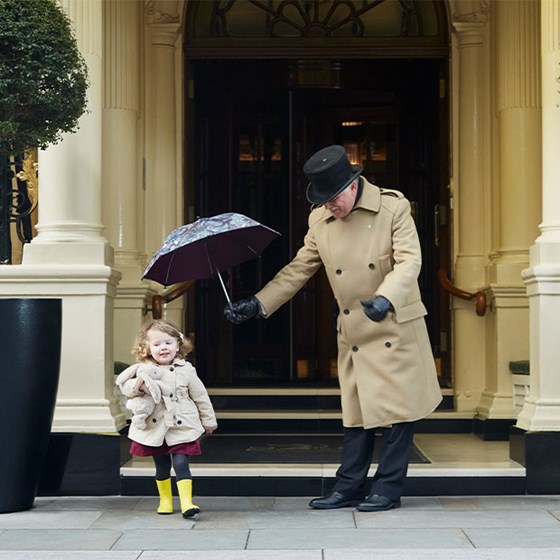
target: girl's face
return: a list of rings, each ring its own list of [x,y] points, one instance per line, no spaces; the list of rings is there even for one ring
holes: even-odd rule
[[[151,357],[159,364],[164,365],[168,365],[172,363],[179,349],[179,343],[176,338],[161,331],[156,329],[148,331],[147,336]]]

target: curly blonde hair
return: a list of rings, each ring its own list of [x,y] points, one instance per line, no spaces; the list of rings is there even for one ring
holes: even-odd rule
[[[175,338],[178,342],[179,349],[176,356],[184,359],[191,352],[193,348],[192,342],[172,323],[166,320],[161,319],[151,321],[143,324],[138,333],[131,352],[134,357],[139,361],[145,362],[149,361],[154,362],[153,358],[151,357],[148,339],[148,333],[153,330],[157,330]]]

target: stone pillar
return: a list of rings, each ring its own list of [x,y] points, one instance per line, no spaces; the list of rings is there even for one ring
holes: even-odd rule
[[[543,175],[542,208],[543,220],[539,227],[541,232],[530,252],[530,266],[523,274],[530,301],[530,376],[531,389],[517,423],[521,429],[543,431],[560,431],[560,376],[557,371],[560,360],[560,346],[558,339],[560,322],[560,126],[560,0],[543,0],[541,4],[542,16],[542,125]]]
[[[458,252],[455,265],[454,283],[463,290],[475,292],[486,285],[485,273],[486,257],[487,215],[488,201],[485,196],[488,180],[484,173],[487,162],[488,146],[484,131],[488,119],[483,86],[486,73],[485,69],[484,46],[486,30],[485,15],[479,2],[457,3],[460,8],[473,6],[479,11],[455,14],[454,27],[457,48],[458,82],[458,161],[457,178],[454,186],[455,214],[458,225]],[[454,385],[456,400],[455,404],[458,411],[473,411],[477,407],[484,384],[486,321],[476,315],[473,303],[453,298],[454,344]]]
[[[494,4],[496,48],[496,103],[499,133],[499,192],[495,199],[499,207],[494,217],[499,218],[498,239],[494,240],[497,248],[490,271],[493,325],[488,347],[489,355],[485,389],[478,411],[481,418],[515,418],[512,377],[509,367],[510,361],[529,359],[529,347],[528,302],[520,271],[528,266],[530,246],[538,233],[541,204],[541,156],[540,59],[540,3],[529,0],[509,0]]]
[[[516,426],[526,433],[512,435],[512,457],[523,462],[527,470],[527,489],[529,493],[560,493],[560,472],[558,468],[558,453],[554,451],[560,447],[560,376],[558,372],[560,361],[560,345],[557,340],[560,329],[560,188],[560,87],[560,0],[541,0],[541,64],[542,86],[542,176],[543,180],[542,197],[542,222],[539,227],[540,234],[530,251],[529,268],[522,272],[529,296],[530,312],[530,393],[526,398]]]
[[[174,0],[148,2],[145,13],[147,25],[147,38],[149,49],[146,68],[148,88],[146,92],[147,105],[146,126],[146,197],[144,221],[145,225],[145,249],[149,260],[170,232],[183,223],[182,142],[182,54],[180,40],[182,4]],[[182,329],[183,319],[183,297],[167,305],[163,315]],[[162,286],[154,284],[154,290],[161,291]]]
[[[143,216],[142,149],[140,130],[140,29],[142,4],[135,0],[105,0],[103,15],[104,42],[103,57],[103,123],[102,130],[103,162],[102,171],[103,193],[103,214],[107,237],[115,251],[115,266],[122,274],[115,303],[115,360],[130,363],[132,358],[130,352],[136,333],[143,320],[148,293],[148,285],[140,279],[144,268],[144,259],[139,251],[140,233],[140,221],[139,216]]]
[[[104,237],[101,219],[101,189],[102,163],[101,159],[102,117],[102,0],[62,0],[61,4],[73,22],[79,49],[83,54],[89,70],[88,112],[83,115],[77,133],[66,135],[61,143],[50,147],[39,154],[40,189],[38,235],[32,242],[24,247],[23,262],[20,267],[8,267],[0,279],[3,293],[63,298],[63,333],[60,382],[53,425],[54,432],[116,432],[124,423],[124,416],[113,393],[113,304],[119,275],[112,267],[113,256],[112,249]]]

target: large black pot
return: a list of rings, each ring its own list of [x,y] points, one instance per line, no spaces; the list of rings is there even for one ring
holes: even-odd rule
[[[19,511],[31,508],[34,501],[47,450],[54,411],[59,378],[61,343],[62,299],[0,299],[0,384],[2,399],[0,406],[0,513]]]

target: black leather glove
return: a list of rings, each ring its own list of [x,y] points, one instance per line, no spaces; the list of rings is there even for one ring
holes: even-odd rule
[[[389,311],[393,309],[391,302],[383,296],[376,296],[370,300],[361,300],[360,303],[362,304],[364,312],[367,316],[367,317],[373,321],[378,322],[384,319]]]
[[[260,311],[260,302],[255,296],[251,296],[250,298],[233,302],[229,305],[228,303],[224,309],[224,316],[230,321],[235,324],[240,324],[247,320],[256,317]]]

